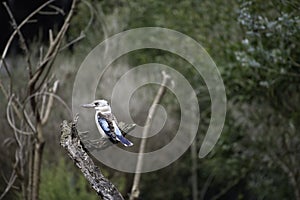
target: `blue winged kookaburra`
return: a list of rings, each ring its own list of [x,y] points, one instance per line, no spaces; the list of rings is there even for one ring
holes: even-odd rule
[[[83,104],[82,107],[89,108],[94,108],[96,111],[95,116],[95,120],[98,130],[100,133],[102,137],[104,137],[108,138],[111,142],[115,143],[120,142],[125,146],[131,146],[134,144],[131,142],[123,136],[117,124],[117,121],[114,115],[112,114],[110,106],[106,100],[96,100],[89,104]]]

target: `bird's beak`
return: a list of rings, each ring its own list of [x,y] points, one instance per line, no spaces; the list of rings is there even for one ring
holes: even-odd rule
[[[81,107],[88,108],[94,108],[96,106],[93,104],[84,104],[80,106],[83,106]]]

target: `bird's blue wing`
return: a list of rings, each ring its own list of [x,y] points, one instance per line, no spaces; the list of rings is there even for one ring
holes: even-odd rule
[[[116,135],[119,136],[123,136],[119,128],[117,127],[119,126],[116,126],[114,127]]]
[[[105,133],[108,133],[112,131],[110,129],[108,123],[106,120],[107,119],[101,118],[98,117],[98,122],[100,126]]]
[[[125,146],[131,146],[134,144],[131,142],[123,136],[120,130],[114,121],[110,125],[114,127],[110,127],[109,122],[103,117],[98,116],[98,122],[101,128],[104,132],[107,136],[108,135],[110,140],[114,143],[117,143],[115,142],[119,141]]]
[[[119,128],[117,127],[119,126],[114,126],[115,133],[118,140],[125,146],[131,146],[134,144],[131,142],[123,136]]]
[[[115,140],[115,136],[114,136],[113,132],[109,126],[109,125],[106,119],[101,117],[98,117],[98,122],[102,130],[103,130],[105,134],[109,136],[112,140]]]

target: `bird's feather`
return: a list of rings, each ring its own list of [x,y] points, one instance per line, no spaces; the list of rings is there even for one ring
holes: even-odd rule
[[[103,131],[110,139],[113,143],[116,143],[116,136],[114,132],[114,128],[112,124],[110,123],[109,122],[109,121],[102,117],[98,115],[98,122],[100,126],[100,127]]]
[[[123,136],[119,128],[113,120],[114,130],[115,128],[115,133],[117,138],[123,145],[127,146],[131,146],[134,144],[131,142]]]
[[[118,141],[119,141],[125,146],[131,146],[134,144],[131,142],[123,136],[119,128],[114,120],[110,120],[109,118],[110,118],[109,116],[105,116],[100,114],[97,115],[99,125],[104,132],[114,144],[115,143]]]

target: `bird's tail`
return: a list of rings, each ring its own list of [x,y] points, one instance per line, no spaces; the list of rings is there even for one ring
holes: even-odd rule
[[[129,146],[133,146],[133,143],[129,141],[129,140],[124,137],[120,135],[116,135],[118,141],[119,140],[124,146],[128,147]]]

